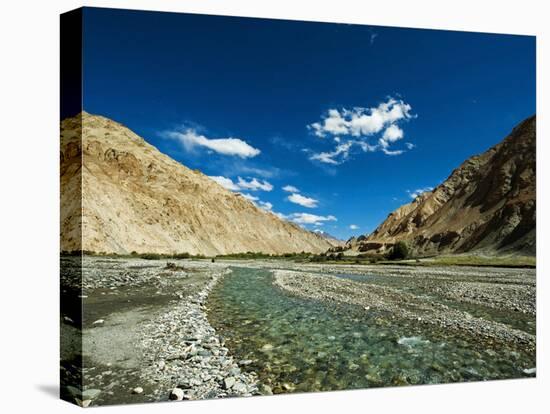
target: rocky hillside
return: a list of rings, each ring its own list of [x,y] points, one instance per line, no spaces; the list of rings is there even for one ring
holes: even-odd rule
[[[522,122],[501,142],[484,153],[468,159],[449,176],[447,180],[430,192],[423,193],[411,203],[403,206],[391,213],[387,218],[372,234],[348,241],[346,248],[351,252],[383,253],[397,241],[405,240],[416,254],[460,253],[474,251],[490,254],[501,253],[516,253],[534,255],[536,248],[536,116]]]
[[[183,253],[213,255],[251,251],[276,254],[302,251],[320,253],[332,246],[323,236],[316,235],[259,208],[241,196],[224,188],[200,172],[191,170],[165,155],[124,126],[106,118],[85,113],[65,120],[61,123],[61,248],[66,251],[77,250],[116,253]]]

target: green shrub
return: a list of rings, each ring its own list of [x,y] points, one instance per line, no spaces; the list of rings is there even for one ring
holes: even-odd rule
[[[395,243],[390,252],[388,256],[389,260],[400,260],[405,259],[408,257],[409,253],[409,249],[407,245],[404,241],[397,241],[399,242]]]
[[[139,256],[143,259],[150,260],[159,260],[163,257],[159,254],[153,253],[146,253]]]
[[[191,257],[191,255],[189,253],[185,252],[181,253],[177,253],[172,255],[172,258],[177,259],[186,259]]]

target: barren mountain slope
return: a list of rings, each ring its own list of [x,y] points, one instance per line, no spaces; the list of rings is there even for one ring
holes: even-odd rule
[[[241,196],[225,189],[199,171],[193,171],[161,153],[123,125],[106,118],[84,113],[62,121],[61,144],[61,185],[62,189],[61,236],[62,249],[67,251],[80,249],[101,252],[128,253],[132,252],[183,253],[213,255],[248,251],[272,253],[301,252],[322,252],[332,246],[327,240],[259,208]],[[80,211],[82,207],[82,231],[80,231]],[[78,197],[82,186],[82,200]]]
[[[365,252],[385,252],[395,241],[406,240],[416,254],[457,253],[476,251],[492,254],[497,253],[517,253],[534,255],[536,248],[535,232],[536,220],[536,116],[522,122],[501,142],[484,153],[469,159],[453,172],[446,181],[430,192],[423,193],[412,202],[397,209],[369,236],[351,240],[346,246],[350,249]]]

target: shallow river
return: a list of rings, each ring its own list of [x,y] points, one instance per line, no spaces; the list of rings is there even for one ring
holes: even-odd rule
[[[231,350],[239,360],[244,360],[246,368],[257,373],[263,383],[270,386],[275,393],[297,391],[331,390],[413,384],[439,383],[525,377],[524,369],[536,366],[534,354],[496,344],[483,343],[466,334],[462,335],[393,318],[392,315],[365,311],[357,307],[322,303],[290,296],[272,284],[273,276],[267,269],[233,268],[233,273],[227,276],[211,293],[208,303],[210,322],[225,339]],[[487,315],[498,319],[498,315]]]

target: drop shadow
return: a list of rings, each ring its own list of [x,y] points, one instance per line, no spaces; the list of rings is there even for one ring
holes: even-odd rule
[[[37,389],[47,395],[56,399],[60,399],[60,389],[58,385],[50,384],[41,384],[36,386]]]

